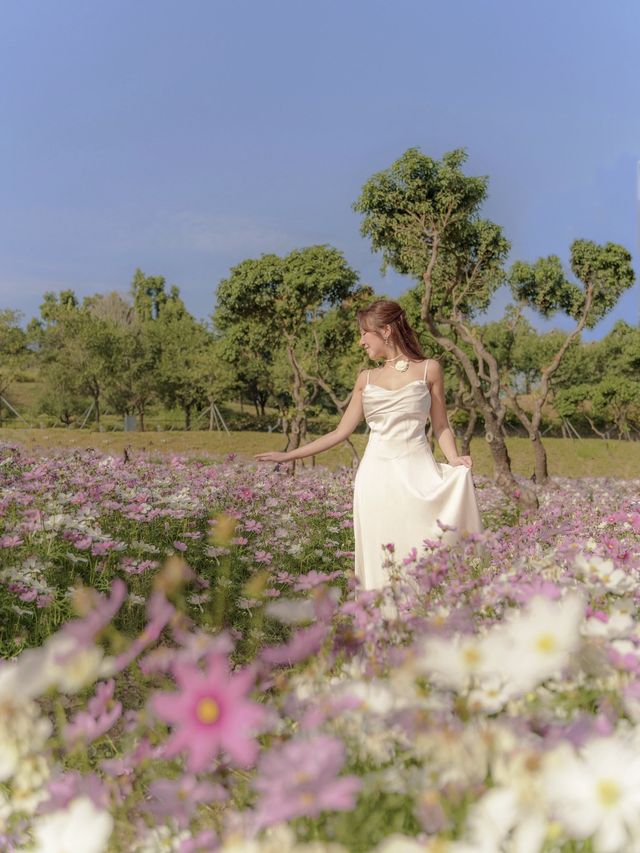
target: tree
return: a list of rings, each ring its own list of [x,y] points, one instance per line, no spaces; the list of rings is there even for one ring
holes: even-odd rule
[[[184,413],[184,429],[190,430],[193,411],[199,409],[207,398],[206,387],[210,380],[208,363],[212,337],[206,327],[190,315],[181,299],[178,287],[172,287],[157,317],[150,324],[156,343],[158,354],[156,378],[159,397],[169,407],[178,406]]]
[[[135,314],[141,323],[158,319],[167,300],[168,296],[165,290],[165,279],[161,276],[147,276],[141,269],[137,268],[134,273],[134,277],[131,285],[130,292],[133,299],[133,305]]]
[[[112,410],[120,415],[137,414],[140,432],[145,430],[145,416],[148,407],[157,395],[155,370],[158,358],[158,351],[151,330],[154,320],[150,319],[153,313],[146,302],[138,300],[138,313],[133,302],[114,291],[105,295],[99,294],[84,299],[83,304],[92,315],[106,324],[113,334],[113,351],[110,358],[114,368],[108,379],[106,398]],[[164,280],[158,277],[148,279],[141,270],[136,270],[131,294],[134,299],[138,291],[142,291],[147,281],[153,282],[148,289],[154,291],[156,303],[164,304]]]
[[[87,411],[90,400],[80,392],[76,379],[72,372],[67,369],[64,363],[51,362],[42,373],[46,381],[46,390],[39,400],[38,412],[52,415],[66,427],[70,427],[82,417],[82,413]]]
[[[113,411],[121,415],[137,414],[140,432],[145,430],[145,418],[148,407],[157,396],[157,378],[155,374],[158,358],[157,347],[149,328],[149,324],[140,322],[135,316],[129,325],[113,324],[114,335],[112,356],[114,365],[114,370],[110,377],[106,395],[107,400]]]
[[[631,326],[622,320],[616,322],[612,330],[601,340],[598,355],[597,372],[599,379],[610,372],[618,375],[622,375],[632,378],[640,377],[640,326]]]
[[[30,331],[38,348],[44,371],[52,388],[64,389],[65,395],[85,396],[93,401],[96,419],[96,426],[100,426],[101,404],[104,391],[118,367],[114,362],[116,331],[107,321],[95,316],[87,305],[79,306],[73,291],[67,290],[57,296],[53,293],[46,293],[40,310],[41,320],[30,324]]]
[[[309,368],[317,350],[313,330],[327,310],[347,302],[356,290],[357,274],[348,266],[341,252],[329,246],[321,245],[294,251],[284,258],[272,254],[244,261],[233,268],[230,276],[219,283],[214,323],[225,335],[231,334],[259,344],[270,354],[272,367],[271,376],[277,393],[278,366],[282,366],[283,392],[292,400],[292,410],[286,450],[299,447],[306,435],[308,408],[319,391]],[[286,403],[282,402],[283,421],[287,419]]]
[[[265,416],[265,408],[270,395],[274,392],[273,355],[271,345],[266,342],[259,323],[244,318],[244,322],[226,323],[217,312],[213,318],[215,333],[219,342],[218,353],[227,371],[231,371],[235,379],[233,386],[234,391],[245,397],[253,403],[257,415]]]
[[[608,376],[591,389],[590,398],[593,415],[605,422],[613,423],[620,439],[630,439],[632,429],[637,432],[640,428],[640,381],[624,376]]]
[[[301,374],[318,392],[319,404],[327,404],[341,415],[349,404],[353,391],[353,377],[363,360],[363,353],[358,344],[359,332],[355,319],[357,310],[370,302],[374,295],[372,287],[365,285],[354,289],[348,298],[325,311],[318,312],[309,323],[308,336],[301,341],[299,362]],[[347,443],[351,451],[353,462],[356,466],[360,458],[351,439],[347,438]]]
[[[451,426],[461,431],[461,455],[469,455],[471,439],[475,431],[478,415],[468,381],[459,363],[444,353],[439,358],[444,372],[446,400]],[[425,352],[431,355],[438,350],[438,344],[422,323],[421,312],[422,306],[420,288],[414,286],[397,299],[404,309],[410,324],[414,329]],[[430,424],[428,435],[433,447],[432,429]],[[464,350],[466,345],[462,344]]]
[[[389,266],[422,282],[421,319],[439,346],[453,355],[460,365],[472,391],[475,406],[482,413],[486,439],[492,453],[496,482],[528,507],[537,506],[535,492],[517,483],[511,471],[511,463],[502,430],[506,409],[501,391],[500,372],[496,358],[484,345],[473,324],[474,317],[487,308],[495,291],[505,279],[504,264],[510,246],[499,226],[479,215],[480,208],[486,197],[488,178],[464,176],[461,168],[466,159],[466,152],[460,148],[446,154],[438,162],[412,147],[387,169],[374,175],[366,182],[353,208],[362,214],[361,233],[370,239],[373,251],[382,251],[383,269]],[[476,362],[463,347],[463,343],[472,350]]]
[[[24,365],[28,356],[27,336],[20,324],[23,316],[21,312],[10,309],[0,309],[0,397],[4,396]],[[2,403],[0,399],[0,413],[2,409]]]
[[[588,240],[575,240],[571,247],[571,269],[582,286],[566,280],[559,257],[555,256],[540,259],[534,264],[518,262],[511,267],[509,280],[514,296],[522,306],[533,308],[546,318],[561,312],[575,320],[574,328],[562,340],[541,370],[533,402],[533,409],[530,414],[522,408],[516,392],[508,385],[504,386],[510,398],[514,411],[527,431],[534,447],[536,481],[542,483],[548,479],[547,457],[540,433],[542,410],[551,389],[551,379],[558,369],[566,352],[585,327],[592,328],[614,307],[622,293],[633,284],[634,275],[629,252],[621,246],[611,243],[600,245]]]
[[[15,378],[23,364],[28,353],[27,346],[27,337],[20,325],[23,316],[21,312],[10,309],[0,309],[0,395],[4,394]]]

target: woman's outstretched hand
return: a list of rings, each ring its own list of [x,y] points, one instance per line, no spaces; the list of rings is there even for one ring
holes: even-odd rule
[[[281,463],[290,461],[288,452],[272,451],[256,454],[254,454],[254,458],[261,461]]]
[[[465,466],[471,469],[472,465],[472,458],[469,456],[459,456],[454,458],[449,462],[453,466]]]

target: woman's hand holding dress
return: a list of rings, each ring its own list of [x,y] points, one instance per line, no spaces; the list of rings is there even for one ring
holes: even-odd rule
[[[453,466],[461,466],[463,465],[469,468],[473,467],[472,466],[472,460],[471,456],[457,456],[452,459],[449,464]]]

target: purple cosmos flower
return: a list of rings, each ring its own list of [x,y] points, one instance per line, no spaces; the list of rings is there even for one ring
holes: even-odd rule
[[[109,681],[99,683],[96,688],[95,695],[88,701],[88,711],[80,711],[67,726],[64,732],[66,742],[85,739],[90,742],[109,730],[121,716],[122,706],[120,702],[113,700],[115,681],[111,678]]]
[[[261,828],[299,816],[315,817],[325,810],[347,811],[354,808],[356,795],[361,787],[361,780],[355,776],[337,777],[345,761],[345,748],[342,740],[326,735],[319,735],[313,738],[292,740],[265,753],[258,764],[258,774],[253,784],[260,795],[256,810],[256,826]]]
[[[310,655],[318,651],[328,631],[327,625],[318,623],[306,628],[299,629],[288,643],[282,645],[265,647],[260,654],[261,659],[268,663],[275,664],[293,664],[305,659]]]
[[[152,799],[147,807],[149,812],[159,818],[166,819],[168,814],[176,821],[179,826],[187,826],[192,815],[199,803],[219,802],[227,799],[227,792],[221,785],[206,781],[199,781],[194,775],[185,775],[174,779],[162,778],[153,780],[149,786],[148,792]]]

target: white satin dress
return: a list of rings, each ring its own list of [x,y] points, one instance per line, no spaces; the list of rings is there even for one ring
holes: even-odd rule
[[[362,589],[377,589],[389,583],[388,570],[382,565],[387,556],[382,547],[393,543],[395,563],[400,565],[415,547],[418,559],[422,554],[424,539],[453,542],[466,533],[478,533],[483,530],[470,469],[465,466],[453,466],[435,461],[424,430],[432,401],[427,382],[427,361],[423,379],[410,382],[398,389],[385,389],[368,381],[362,393],[363,407],[370,434],[367,445],[356,474],[354,485],[353,512],[355,547],[355,572]],[[438,523],[456,528],[443,532]]]

